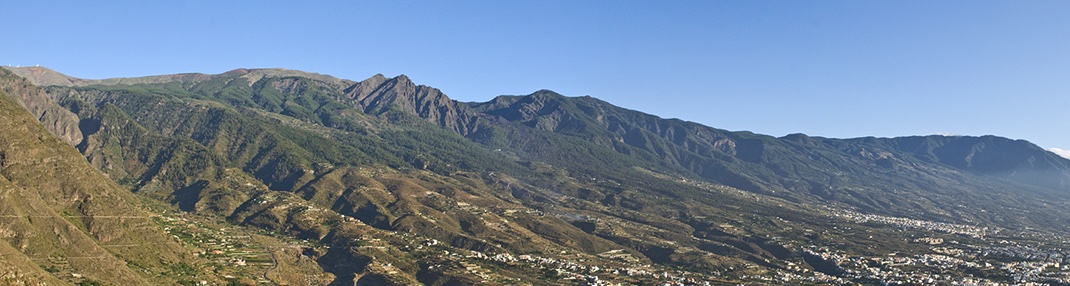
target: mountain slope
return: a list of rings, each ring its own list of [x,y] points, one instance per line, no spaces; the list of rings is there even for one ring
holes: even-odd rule
[[[563,284],[572,272],[538,272],[529,262],[493,260],[494,254],[523,255],[609,267],[642,265],[652,271],[681,271],[679,275],[722,274],[702,279],[724,283],[754,282],[740,277],[774,276],[798,265],[824,270],[828,264],[810,254],[820,246],[869,255],[924,252],[913,237],[930,233],[892,228],[857,217],[875,216],[893,221],[948,223],[974,237],[954,237],[971,242],[992,232],[1034,234],[1034,228],[1055,234],[1066,232],[1070,163],[1027,142],[995,137],[923,137],[832,139],[795,134],[779,138],[747,132],[733,132],[624,109],[591,97],[567,97],[545,90],[525,96],[502,96],[485,103],[459,103],[432,87],[417,85],[408,78],[377,75],[359,82],[295,71],[272,69],[240,69],[217,75],[187,74],[93,81],[70,78],[48,70],[30,70],[28,79],[47,86],[39,88],[9,77],[6,89],[19,91],[18,98],[62,116],[48,129],[60,137],[73,133],[62,126],[78,126],[79,140],[68,140],[96,168],[135,193],[198,215],[328,246],[301,250],[334,278],[334,283],[516,284],[515,279],[536,284]],[[617,276],[625,284],[657,283]],[[834,276],[845,272],[825,269]]]
[[[41,277],[40,269],[48,269],[56,275],[68,272],[67,282],[98,281],[113,284],[175,283],[174,278],[158,277],[150,273],[166,271],[172,264],[191,260],[184,249],[168,237],[151,219],[152,215],[140,207],[137,199],[102,176],[100,172],[88,165],[78,152],[51,135],[5,93],[0,99],[0,185],[0,229],[3,233],[4,253],[16,252],[4,259],[8,267],[17,267],[25,281],[55,281],[55,277]]]
[[[383,139],[403,143],[416,134],[426,135],[438,132],[412,120],[418,118],[452,131],[490,148],[503,148],[525,160],[541,161],[585,174],[619,179],[629,176],[631,166],[696,177],[758,193],[773,195],[797,202],[833,202],[885,214],[911,213],[916,217],[964,222],[994,220],[970,210],[1007,207],[993,204],[995,198],[1023,195],[1009,206],[1016,214],[1044,204],[1044,200],[1066,201],[1070,162],[1030,144],[996,137],[956,137],[831,139],[810,137],[799,134],[778,138],[746,132],[731,132],[620,108],[591,97],[570,98],[545,90],[526,96],[502,96],[488,102],[464,104],[451,100],[435,88],[416,85],[406,77],[387,78],[379,75],[357,83],[309,73],[241,69],[218,75],[190,74],[141,78],[125,82],[144,83],[126,88],[52,88],[71,110],[81,110],[82,100],[107,101],[163,131],[163,135],[189,137],[222,153],[273,188],[294,189],[313,177],[300,178],[316,164],[292,156],[303,153],[293,145],[268,143],[286,158],[274,161],[291,167],[279,168],[271,162],[248,162],[233,155],[250,153],[225,144],[245,141],[211,139],[226,134],[240,139],[251,136],[216,129],[222,118],[212,115],[194,122],[212,122],[213,126],[157,120],[161,118],[183,118],[194,112],[187,110],[168,116],[150,114],[157,111],[135,94],[151,94],[220,101],[234,107],[270,111],[261,115],[278,114],[349,133],[343,136],[366,143],[355,145],[313,148],[308,150],[352,150],[367,162],[390,162],[393,167],[408,165],[445,171],[474,167],[472,155],[478,154],[480,165],[501,159],[476,146],[461,147],[476,153],[450,157],[441,147],[406,145],[402,150],[372,150],[368,143]],[[385,133],[381,126],[421,126],[417,132]],[[451,141],[468,145],[447,134],[438,134],[433,141]],[[303,135],[289,138],[300,144],[314,144]],[[438,150],[438,154],[429,156],[411,152],[415,150]],[[357,164],[334,157],[328,164]],[[1036,226],[1028,217],[1012,220]],[[201,132],[215,130],[216,135],[188,133],[194,130]],[[271,166],[270,173],[254,169]],[[116,80],[93,81],[114,84]],[[492,164],[505,167],[507,161]],[[246,113],[238,110],[226,114]]]
[[[7,94],[9,98],[25,108],[33,115],[54,134],[72,146],[81,143],[82,137],[77,116],[67,109],[62,107],[57,104],[41,90],[29,82],[18,77],[10,76],[0,77],[0,92]],[[14,69],[14,71],[29,71],[22,69]]]
[[[475,109],[533,129],[583,139],[638,159],[657,162],[663,167],[682,169],[701,177],[745,190],[778,196],[795,201],[836,201],[867,210],[889,214],[920,213],[922,217],[946,220],[961,219],[983,219],[969,210],[1008,207],[1023,211],[1044,205],[1047,200],[1066,201],[1070,194],[1070,162],[1030,143],[991,136],[981,137],[930,137],[837,139],[813,138],[800,134],[777,138],[745,132],[730,132],[679,120],[665,119],[617,107],[590,97],[568,98],[549,91],[540,91],[527,96],[503,96],[486,103],[472,104]],[[991,203],[1001,197],[1020,197],[1027,201],[1000,207]],[[1021,220],[1017,222],[1037,225],[1040,221]],[[1056,209],[1051,209],[1053,216],[1062,217]],[[966,203],[964,208],[954,208],[961,203]]]
[[[649,189],[685,189],[694,194],[702,191],[648,175],[629,176],[640,161],[610,154],[584,141],[536,133],[532,139],[579,152],[559,158],[582,158],[614,165],[614,177],[644,190],[624,189],[607,182],[569,176],[559,167],[519,159],[515,153],[491,150],[464,138],[458,131],[439,128],[440,121],[421,118],[415,109],[398,108],[392,100],[384,112],[368,114],[330,106],[352,103],[346,93],[331,89],[329,83],[302,77],[263,77],[250,85],[239,73],[208,76],[202,81],[149,84],[46,88],[52,99],[80,116],[85,139],[78,146],[91,163],[138,193],[176,205],[183,210],[226,218],[230,221],[337,246],[323,255],[324,268],[335,273],[338,284],[376,274],[366,263],[375,254],[345,247],[363,236],[387,237],[414,232],[442,242],[455,250],[552,254],[564,252],[587,256],[615,249],[638,260],[683,265],[700,260],[705,267],[763,259],[761,247],[739,249],[729,246],[715,258],[674,256],[669,246],[677,242],[655,237],[656,233],[672,233],[673,240],[689,237],[691,229],[681,222],[648,216],[647,212],[675,213],[659,205],[672,198],[656,198]],[[701,244],[715,245],[717,240],[740,241],[744,234],[682,241],[696,249]],[[404,273],[420,273],[407,254],[393,253],[392,265],[408,265]],[[463,279],[455,272],[428,271],[436,279]],[[587,202],[570,202],[569,195],[604,201],[609,207]],[[598,219],[618,220],[616,227],[599,231]],[[496,132],[515,132],[523,129],[483,124]],[[607,169],[588,164],[586,173],[601,176]],[[345,260],[360,264],[340,268],[327,265]],[[392,246],[403,249],[412,241],[398,240]],[[639,180],[656,183],[658,187],[641,187]],[[399,93],[385,92],[374,97],[391,98]],[[400,281],[416,278],[403,275],[390,278]],[[746,206],[740,198],[722,198]]]

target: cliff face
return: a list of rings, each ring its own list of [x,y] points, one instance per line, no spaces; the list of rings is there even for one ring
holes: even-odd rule
[[[379,74],[346,89],[346,96],[355,99],[359,108],[368,114],[382,114],[391,110],[395,110],[415,115],[464,135],[474,132],[477,128],[478,115],[467,106],[451,99],[436,88],[414,84],[405,74],[394,78],[388,79]]]
[[[8,76],[0,76],[0,91],[8,95],[13,100],[24,107],[50,131],[71,146],[75,146],[82,142],[83,136],[79,126],[81,120],[73,112],[57,104],[43,91],[30,82],[21,77],[6,75]],[[43,80],[53,82],[57,80]]]

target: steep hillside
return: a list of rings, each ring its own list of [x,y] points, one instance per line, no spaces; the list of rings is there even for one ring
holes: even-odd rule
[[[1070,198],[1070,161],[1042,149],[1030,143],[992,136],[980,137],[958,137],[932,136],[925,137],[840,139],[814,138],[799,134],[778,138],[746,132],[731,132],[673,119],[665,119],[618,107],[591,97],[565,97],[550,91],[540,91],[527,96],[502,96],[486,103],[472,104],[473,108],[532,129],[582,139],[637,159],[656,162],[662,167],[679,170],[710,180],[746,190],[801,202],[839,202],[871,212],[890,214],[919,214],[923,218],[946,220],[1011,222],[1039,226],[1053,219],[1067,219],[1059,209],[1046,206],[1049,200],[1062,202]],[[1017,214],[1042,207],[1049,211],[1018,218],[987,218],[974,210],[1008,208]],[[1017,201],[992,203],[1006,197],[1016,197]]]
[[[6,269],[4,275],[31,284],[38,282],[58,283],[57,278],[69,283],[95,281],[118,285],[164,283],[176,283],[173,277],[156,276],[167,271],[174,264],[193,260],[188,257],[187,251],[172,240],[152,220],[152,215],[139,206],[139,200],[104,177],[100,172],[89,166],[76,150],[52,136],[5,92],[0,98],[0,202],[0,232],[4,242],[1,248],[5,255],[2,265]]]
[[[58,105],[40,89],[22,78],[11,76],[1,76],[0,81],[0,91],[8,95],[10,99],[21,105],[33,115],[51,132],[70,145],[80,144],[83,138],[79,125],[79,118],[69,110]],[[15,71],[29,71],[21,69],[15,69]]]
[[[733,132],[621,108],[591,97],[567,97],[545,90],[525,96],[502,96],[485,103],[459,103],[435,88],[414,84],[406,75],[390,78],[380,75],[358,82],[298,71],[275,69],[240,69],[217,75],[185,74],[126,79],[80,80],[37,67],[15,71],[43,88],[8,75],[0,88],[10,91],[56,135],[66,139],[94,167],[135,194],[170,205],[201,218],[216,219],[286,239],[307,241],[296,261],[315,266],[297,271],[339,284],[517,284],[516,280],[537,284],[569,284],[601,269],[614,268],[618,274],[597,276],[627,284],[655,284],[658,277],[618,273],[653,273],[717,283],[742,283],[790,274],[817,281],[812,271],[849,279],[839,282],[872,283],[868,278],[851,278],[826,257],[830,248],[852,255],[931,255],[915,238],[932,236],[970,243],[994,243],[990,238],[1056,245],[1066,230],[1070,162],[1027,142],[991,136],[830,139],[795,134],[779,138],[747,132]],[[996,281],[1009,281],[1010,276],[983,272]]]
[[[228,73],[193,81],[135,85],[100,85],[46,88],[51,99],[79,115],[84,139],[77,147],[91,163],[137,193],[173,204],[183,210],[336,246],[320,256],[325,270],[334,272],[338,283],[381,276],[371,267],[375,249],[349,248],[353,240],[371,236],[388,241],[384,248],[409,249],[413,240],[398,236],[418,233],[422,239],[440,241],[454,251],[503,252],[537,254],[573,253],[594,260],[599,252],[616,251],[640,261],[684,265],[700,261],[707,269],[765,259],[761,247],[725,247],[716,258],[674,256],[671,244],[686,243],[696,250],[719,240],[740,241],[754,234],[738,234],[692,240],[687,223],[649,216],[648,211],[679,217],[678,209],[666,206],[672,198],[705,191],[651,175],[634,176],[642,162],[610,153],[584,141],[539,134],[530,137],[578,152],[567,156],[612,164],[614,172],[592,165],[583,166],[587,171],[570,175],[567,169],[519,158],[515,152],[489,149],[464,138],[457,130],[439,128],[443,121],[420,118],[420,108],[406,109],[421,96],[404,77],[384,81],[369,95],[351,95],[332,88],[331,83],[303,77],[261,77],[251,85],[244,77],[255,70]],[[463,275],[449,269],[422,271],[414,258],[428,255],[396,252],[388,263],[404,266],[400,274],[386,277],[395,282],[417,279],[464,281]],[[481,123],[497,132],[521,130]],[[721,211],[692,207],[704,217]],[[749,205],[744,198],[722,197],[739,205]],[[471,114],[467,106],[453,102],[452,108]],[[570,196],[581,196],[593,202],[570,202]],[[616,221],[610,229],[599,225],[604,220]],[[439,257],[440,263],[455,263],[455,258]],[[439,101],[450,101],[439,93],[429,91]],[[342,263],[358,263],[343,268],[330,265]],[[603,174],[622,179],[629,188]],[[673,195],[670,189],[687,190]],[[660,232],[674,239],[658,238]],[[659,191],[672,197],[656,197]]]

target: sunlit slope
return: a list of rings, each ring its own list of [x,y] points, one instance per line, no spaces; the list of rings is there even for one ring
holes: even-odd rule
[[[87,279],[114,284],[141,284],[164,283],[171,279],[158,276],[170,265],[185,260],[186,251],[167,236],[151,219],[151,214],[138,207],[138,200],[88,164],[76,150],[53,136],[22,108],[5,95],[0,100],[0,194],[0,224],[7,250],[16,250],[18,255],[4,261],[32,276],[43,268],[71,283]],[[32,265],[22,264],[32,260]]]
[[[912,250],[903,235],[832,218],[845,209],[864,213],[1021,230],[1065,230],[1069,162],[1025,141],[994,137],[928,136],[922,137],[833,139],[794,134],[779,138],[747,132],[734,132],[624,109],[591,97],[566,97],[546,90],[523,96],[502,96],[485,103],[459,103],[434,88],[415,84],[406,76],[390,78],[378,75],[359,82],[295,71],[272,69],[241,69],[218,75],[187,74],[95,81],[80,80],[39,71],[38,78],[69,78],[20,89],[39,110],[64,110],[47,128],[57,135],[81,134],[77,140],[68,140],[91,164],[127,189],[192,213],[332,246],[329,251],[308,253],[341,283],[363,280],[396,283],[458,281],[476,284],[448,254],[426,252],[432,240],[447,252],[511,253],[623,263],[643,263],[701,271],[766,271],[801,262],[800,245],[818,244],[881,253]],[[497,268],[506,277],[537,281],[540,274]],[[441,268],[427,261],[455,266]]]

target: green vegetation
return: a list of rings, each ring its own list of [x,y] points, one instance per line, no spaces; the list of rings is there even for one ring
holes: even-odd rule
[[[20,221],[11,225],[47,234],[65,229],[96,253],[110,253],[120,276],[89,272],[75,259],[59,258],[31,267],[59,278],[76,273],[109,284],[271,283],[516,284],[520,282],[554,284],[598,277],[625,284],[656,284],[666,279],[727,284],[766,283],[770,277],[793,277],[792,284],[822,283],[812,271],[824,271],[846,277],[827,256],[853,261],[891,256],[960,255],[993,247],[981,225],[1001,230],[998,239],[1059,250],[1066,226],[1049,223],[1067,219],[1065,183],[1070,181],[1070,163],[1028,143],[995,137],[940,137],[829,139],[796,134],[780,138],[718,129],[623,109],[590,97],[569,98],[545,90],[526,96],[503,96],[486,103],[459,104],[432,87],[414,85],[405,77],[374,77],[360,83],[279,70],[238,70],[219,75],[180,75],[112,81],[71,81],[79,84],[38,89],[6,73],[4,87],[46,114],[70,113],[45,126],[86,157],[48,165],[35,154],[0,168],[16,190],[64,190],[60,193],[42,192],[45,201],[71,203],[46,205],[67,222],[53,226]],[[156,260],[142,247],[108,249],[105,245],[143,245],[158,239],[180,250]],[[58,239],[24,246],[31,257],[81,257],[57,251]],[[1003,283],[1012,278],[992,274],[992,268],[967,266],[934,272],[954,276],[973,272]],[[22,165],[47,166],[52,177],[69,176],[72,182],[41,180]],[[55,148],[68,147],[48,136],[18,135],[24,147],[43,140]],[[23,128],[34,118],[27,115],[7,121],[7,128]],[[929,245],[936,238],[960,243],[939,251]],[[0,205],[3,214],[26,212],[17,203]],[[141,214],[125,221],[103,219],[118,212]],[[1018,256],[980,260],[997,263],[1020,263]],[[851,283],[883,282],[875,277],[848,277]],[[921,264],[896,271],[927,272],[932,267]],[[16,237],[7,242],[18,250],[28,238]],[[113,180],[141,197],[119,191]],[[145,220],[144,207],[159,215]],[[83,166],[60,174],[68,164]],[[0,162],[15,157],[0,151]]]

